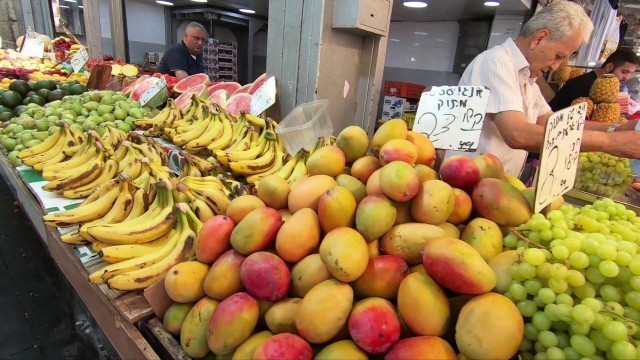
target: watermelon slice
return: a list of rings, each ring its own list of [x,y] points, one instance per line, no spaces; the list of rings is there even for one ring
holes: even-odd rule
[[[243,86],[238,89],[233,93],[231,94],[234,95],[244,93],[248,93],[250,88],[252,84],[253,83],[250,83]]]
[[[133,92],[136,88],[139,85],[145,80],[151,77],[150,75],[143,75],[121,90],[121,92],[127,95]]]
[[[218,82],[211,82],[206,85],[207,89],[209,89],[214,86],[220,83]],[[212,93],[210,90],[209,93]]]
[[[224,106],[224,105],[228,98],[228,94],[226,90],[224,89],[220,89],[215,91],[209,95],[208,100],[220,106]]]
[[[264,73],[255,80],[251,85],[248,92],[249,94],[253,95],[269,78],[266,73]]]
[[[218,83],[213,86],[211,86],[208,90],[210,94],[217,90],[221,89],[225,89],[229,95],[233,94],[236,90],[240,88],[241,86],[239,83],[235,82],[220,82],[222,83]]]
[[[196,95],[201,98],[206,98],[207,94],[207,90],[205,84],[199,84],[189,89],[184,92],[175,100],[175,104],[183,111],[187,109],[191,105],[192,99],[192,95]]]
[[[141,82],[130,94],[130,98],[136,101],[140,101],[141,96],[150,88],[160,81],[160,79],[155,77],[148,77]],[[168,97],[168,91],[165,87],[150,99],[144,106],[148,106],[157,107],[165,103]]]
[[[193,87],[201,84],[206,86],[209,82],[209,76],[203,73],[191,75],[181,80],[173,87],[173,91],[179,93],[183,93]]]
[[[241,93],[239,94],[235,94],[228,99],[223,107],[226,111],[235,116],[239,116],[241,111],[251,112],[251,101],[252,95],[245,93]]]

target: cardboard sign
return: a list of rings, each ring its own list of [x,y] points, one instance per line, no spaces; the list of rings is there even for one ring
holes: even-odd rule
[[[161,77],[159,80],[154,83],[154,85],[149,88],[146,92],[142,94],[139,100],[140,105],[143,106],[157,94],[161,91],[165,91],[163,90],[166,89],[167,84],[165,79]]]
[[[276,98],[276,88],[275,77],[271,76],[251,97],[251,114],[258,116],[268,109],[271,105],[275,104]]]
[[[534,203],[534,211],[539,212],[556,198],[564,194],[573,188],[576,174],[587,107],[587,103],[580,103],[557,112],[551,115],[546,123],[544,139],[540,154],[540,165],[536,187]]]
[[[40,58],[44,57],[44,43],[41,39],[33,38],[25,38],[23,46],[20,53],[27,55],[31,57]]]
[[[78,73],[83,67],[89,59],[89,55],[85,47],[82,47],[81,49],[76,52],[70,61],[74,73]]]
[[[422,94],[417,111],[413,131],[419,132],[428,136],[435,148],[448,150],[473,151],[477,149],[481,131],[485,117],[485,113],[488,103],[490,92],[487,88],[480,86],[444,86],[442,87],[432,87],[430,91]]]

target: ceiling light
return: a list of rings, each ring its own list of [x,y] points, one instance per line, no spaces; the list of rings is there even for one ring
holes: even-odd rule
[[[199,3],[205,3],[208,1],[206,0],[191,0],[191,1]]]
[[[595,66],[596,64],[596,62],[590,62],[589,61],[588,66]]]
[[[242,8],[238,10],[241,11],[239,12],[250,14],[255,14],[255,10]]]
[[[162,0],[156,0],[156,3],[163,5],[167,5],[172,6],[174,5],[173,2]]]
[[[67,2],[71,2],[75,3],[78,1],[76,0],[64,0]]]
[[[438,38],[439,39],[435,39],[437,40],[435,41],[442,42],[446,40]]]
[[[83,8],[83,6],[82,5],[78,5],[78,8]]]
[[[410,61],[411,59],[411,62],[415,62],[416,61],[415,57],[411,57]]]
[[[413,33],[416,35],[418,35],[425,36],[429,34],[427,32],[417,31]]]
[[[428,4],[424,1],[404,1],[403,5],[407,7],[414,8],[422,8],[427,7]]]
[[[493,7],[499,6],[501,4],[497,1],[488,1],[484,2],[485,7],[486,6]]]
[[[389,40],[389,41],[394,42],[400,42],[400,40],[398,39],[392,38],[390,39]]]
[[[69,8],[69,6],[65,5],[58,5],[59,8]]]

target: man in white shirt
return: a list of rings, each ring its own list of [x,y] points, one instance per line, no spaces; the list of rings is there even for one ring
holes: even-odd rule
[[[542,95],[535,81],[544,72],[554,70],[578,48],[583,41],[587,41],[593,29],[593,24],[580,5],[567,1],[557,1],[539,11],[525,24],[516,40],[509,39],[502,44],[480,54],[470,63],[461,78],[459,85],[477,85],[489,87],[491,93],[477,153],[463,153],[469,156],[477,156],[484,153],[491,153],[499,157],[504,164],[505,172],[513,176],[519,176],[524,166],[528,151],[539,152],[544,136],[544,125],[552,112]],[[608,124],[588,122],[585,126],[582,143],[581,151],[602,151],[626,158],[640,158],[640,133],[634,131],[635,121],[614,129]],[[447,157],[461,153],[447,151]]]

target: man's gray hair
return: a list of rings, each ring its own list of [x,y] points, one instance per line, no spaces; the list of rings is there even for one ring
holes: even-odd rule
[[[582,35],[582,41],[587,42],[593,30],[593,24],[581,6],[573,2],[562,0],[557,0],[539,11],[522,27],[519,36],[529,37],[534,35],[538,32],[545,29],[549,31],[551,39],[555,41],[562,41],[568,39],[577,29]]]
[[[206,33],[207,32],[204,26],[199,23],[195,22],[190,22],[187,26],[185,30],[185,33],[189,31],[190,30],[195,29],[200,30]]]

